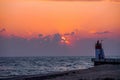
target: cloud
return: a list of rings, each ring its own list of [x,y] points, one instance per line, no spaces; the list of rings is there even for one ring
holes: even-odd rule
[[[71,35],[75,35],[75,32],[71,32]]]
[[[98,34],[98,35],[111,33],[110,31],[103,31],[101,32],[94,32],[94,34]]]
[[[64,36],[71,36],[75,35],[75,32],[70,32],[72,33],[65,33]]]
[[[4,28],[3,27],[0,31],[0,33],[5,32],[7,30]]]
[[[57,43],[61,41],[61,35],[59,33],[55,33],[57,34],[54,34],[53,40],[56,44]]]
[[[43,37],[43,34],[40,34],[37,36],[42,37]]]
[[[78,37],[75,36],[74,38],[74,42],[72,46],[73,47],[71,47],[64,45],[59,44],[59,43],[61,40],[62,34],[57,33],[55,34],[49,35],[45,35],[39,34],[40,37],[41,38],[37,37],[39,38],[35,38],[29,39],[30,40],[21,37],[15,36],[14,35],[8,38],[4,37],[5,36],[0,36],[0,56],[81,56],[79,55],[86,56],[93,55],[94,51],[94,49],[93,51],[94,46],[92,46],[96,41],[96,39],[94,38],[83,38],[82,40],[82,38],[78,40]],[[111,38],[110,41],[108,38],[107,40],[109,41],[105,41],[107,45],[106,44],[106,48],[108,48],[108,52],[106,52],[112,54],[115,53],[120,53],[119,46],[120,45],[116,46],[120,41],[119,39],[117,39],[114,41],[115,40]],[[109,31],[105,31],[97,32],[95,31],[96,34],[106,34],[111,32]],[[77,35],[77,33],[73,32],[69,33],[69,34],[73,35]],[[110,51],[113,50],[113,52]]]

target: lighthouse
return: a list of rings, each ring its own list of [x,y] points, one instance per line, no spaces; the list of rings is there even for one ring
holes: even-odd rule
[[[95,45],[95,58],[99,60],[102,59],[106,58],[105,57],[104,55],[104,51],[102,47],[102,42],[100,43],[99,39]]]
[[[99,39],[95,44],[95,58],[92,58],[91,61],[95,63],[94,64],[95,66],[99,65],[108,64],[116,65],[120,65],[120,59],[116,58],[117,59],[113,58],[115,59],[111,58],[105,58],[104,53],[104,51],[102,45],[102,40],[100,43]]]

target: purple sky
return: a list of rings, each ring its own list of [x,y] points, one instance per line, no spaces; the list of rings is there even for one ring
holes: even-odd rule
[[[44,36],[41,34],[40,33],[39,38],[32,38],[28,40],[29,39],[22,38],[12,35],[12,36],[8,38],[1,36],[0,37],[0,56],[93,56],[95,55],[94,50],[94,46],[97,40],[97,38],[88,38],[76,39],[74,43],[74,44],[69,45],[65,44],[59,44],[59,43],[61,40],[61,35],[58,33],[56,33],[56,34]],[[100,38],[104,40],[103,42],[103,46],[105,53],[105,55],[119,55],[120,57],[120,38],[115,39],[111,38]],[[103,33],[96,33],[95,36],[96,34],[103,35]],[[64,34],[67,35],[69,34]],[[74,36],[76,35],[71,35]],[[104,33],[106,33],[105,31]]]

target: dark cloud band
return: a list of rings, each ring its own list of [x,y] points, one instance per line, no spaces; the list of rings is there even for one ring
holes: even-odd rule
[[[100,34],[98,35],[105,34],[112,33],[109,31],[104,31],[102,32],[96,32],[93,34]]]
[[[7,30],[4,28],[0,30],[0,32],[5,32]]]

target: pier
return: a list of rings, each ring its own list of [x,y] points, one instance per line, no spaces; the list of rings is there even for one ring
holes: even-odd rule
[[[119,65],[120,63],[120,59],[110,59],[112,58],[99,59],[92,58],[91,61],[94,62],[94,65],[99,65],[106,64],[110,64]]]

